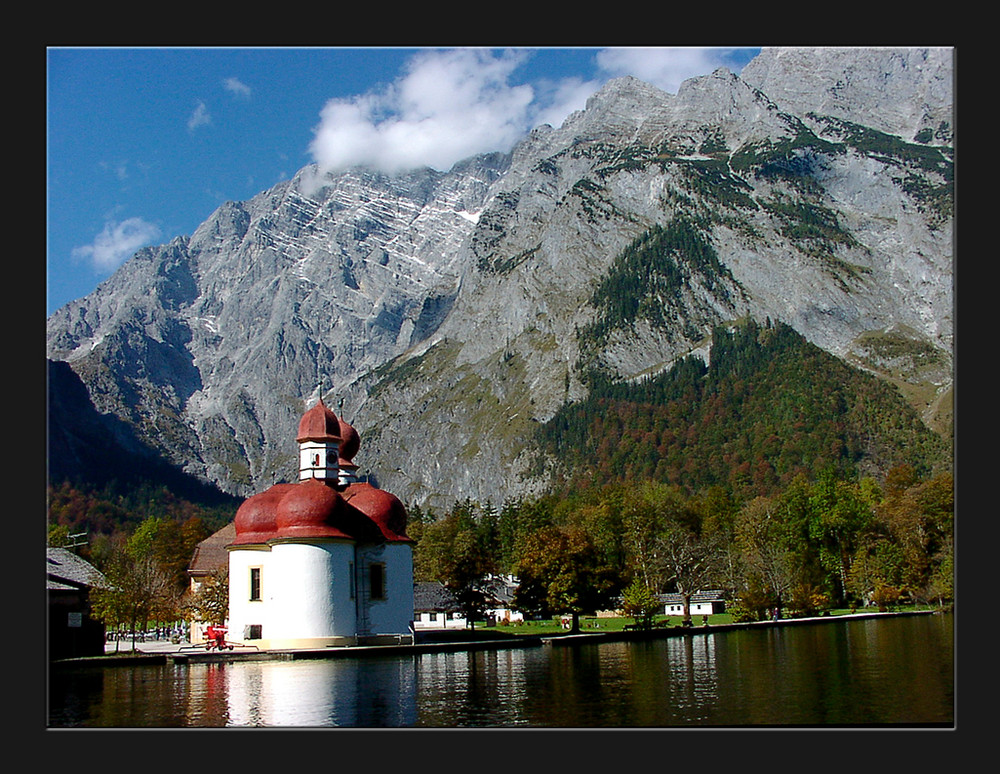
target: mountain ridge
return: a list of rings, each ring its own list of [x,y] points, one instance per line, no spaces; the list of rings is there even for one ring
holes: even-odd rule
[[[866,98],[859,72],[890,71],[904,103],[917,94],[933,96],[951,64],[945,51],[765,50],[738,76],[723,70],[684,82],[675,96],[630,77],[609,82],[559,128],[539,127],[509,154],[485,154],[442,172],[422,170],[395,177],[359,170],[318,179],[313,167],[247,201],[225,203],[190,236],[141,251],[92,294],[49,316],[47,357],[68,362],[83,380],[98,411],[118,416],[175,466],[242,496],[287,475],[294,462],[292,427],[310,399],[329,396],[363,435],[359,464],[370,464],[387,486],[411,502],[448,502],[465,497],[496,500],[543,485],[528,475],[531,433],[566,403],[585,398],[590,368],[624,380],[663,370],[691,352],[709,352],[712,327],[739,318],[782,320],[821,348],[858,365],[918,383],[928,405],[948,391],[951,383],[952,247],[950,127],[941,128],[951,103],[913,111],[885,109],[893,92],[876,77]],[[640,277],[632,319],[613,319],[594,292],[610,277],[630,288],[625,253],[664,228],[677,243],[658,242],[655,278]],[[845,81],[831,115],[820,113],[838,80]],[[918,350],[937,365],[917,368]],[[826,72],[825,87],[807,86]]]

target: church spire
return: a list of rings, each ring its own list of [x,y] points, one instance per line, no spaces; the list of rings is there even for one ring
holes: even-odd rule
[[[341,443],[340,422],[337,416],[324,403],[320,394],[318,402],[301,417],[296,440],[299,445],[299,457],[300,461],[299,480],[314,478],[337,484],[339,477],[339,448]]]

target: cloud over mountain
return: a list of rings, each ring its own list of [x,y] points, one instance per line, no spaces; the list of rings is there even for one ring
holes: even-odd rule
[[[370,166],[389,173],[426,166],[443,171],[473,154],[508,150],[540,123],[558,127],[571,112],[584,108],[587,99],[609,78],[629,73],[671,92],[685,79],[709,71],[727,62],[727,49],[618,48],[594,51],[598,76],[590,80],[580,77],[519,82],[519,70],[533,56],[531,50],[519,49],[497,53],[484,49],[427,50],[412,58],[401,78],[376,92],[328,101],[322,110],[310,151],[321,172],[337,172],[358,165]]]

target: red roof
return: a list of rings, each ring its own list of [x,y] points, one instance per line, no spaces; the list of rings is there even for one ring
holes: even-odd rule
[[[299,444],[305,441],[336,442],[341,441],[340,430],[340,420],[321,400],[305,413],[300,420],[296,440]]]
[[[340,417],[339,424],[339,432],[341,439],[339,450],[340,463],[350,463],[356,454],[360,446],[360,437],[356,429]]]
[[[410,542],[406,533],[407,515],[405,507],[394,495],[364,483],[354,483],[341,490],[335,480],[328,481],[310,478],[294,484],[276,484],[264,491],[247,499],[239,508],[234,521],[235,533],[234,546],[257,545],[281,538],[341,538],[369,542]],[[335,415],[320,399],[300,420],[297,441],[339,442],[339,453],[344,467],[355,467],[351,462],[360,444],[360,437],[355,429]]]
[[[267,490],[250,497],[237,510],[235,521],[236,536],[233,545],[258,544],[265,543],[277,534],[276,512],[277,506],[284,495],[297,485],[283,483],[274,485]]]
[[[286,537],[314,538],[323,537],[350,538],[354,537],[342,528],[343,515],[345,504],[339,493],[331,486],[318,479],[308,479],[296,485],[279,500],[276,510],[276,538]]]
[[[397,497],[366,482],[357,482],[349,485],[344,491],[343,496],[346,502],[363,513],[377,525],[385,539],[392,542],[407,541],[411,539],[406,535],[407,515],[405,507]]]

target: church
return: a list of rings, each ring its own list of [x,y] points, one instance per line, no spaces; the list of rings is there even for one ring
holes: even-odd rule
[[[412,543],[406,533],[407,513],[399,498],[358,479],[354,457],[361,443],[357,431],[328,408],[321,399],[301,417],[298,428],[299,472],[297,483],[278,483],[244,501],[234,517],[235,536],[228,548],[229,580],[228,639],[265,649],[320,648],[328,646],[412,642],[414,617]]]

